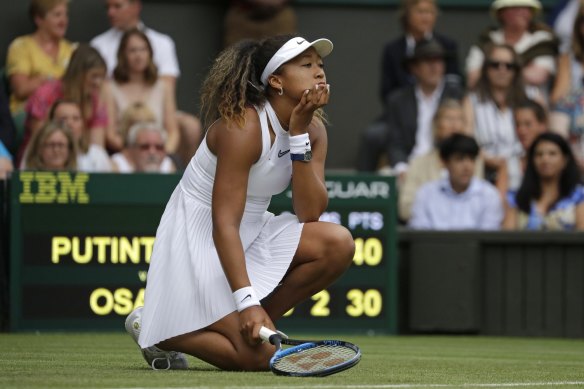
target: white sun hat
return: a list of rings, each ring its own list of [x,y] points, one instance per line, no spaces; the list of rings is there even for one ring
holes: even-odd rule
[[[325,38],[318,39],[312,42],[309,42],[305,39],[301,37],[296,37],[287,41],[273,56],[269,61],[262,73],[260,81],[265,86],[267,86],[267,78],[283,64],[291,60],[312,46],[322,59],[331,53],[333,49],[333,45],[331,41]]]
[[[527,7],[532,9],[537,12],[541,11],[542,6],[539,0],[495,0],[491,5],[491,9],[495,14],[499,10],[504,8],[515,7]]]

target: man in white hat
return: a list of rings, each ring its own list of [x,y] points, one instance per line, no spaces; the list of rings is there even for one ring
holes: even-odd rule
[[[558,52],[558,40],[546,25],[535,21],[536,15],[541,12],[542,6],[538,0],[494,0],[491,6],[492,15],[498,20],[501,28],[489,29],[480,36],[477,43],[472,46],[466,61],[467,83],[469,87],[473,87],[480,76],[480,71],[484,58],[484,46],[490,43],[506,43],[513,47],[521,59],[523,67],[523,77],[527,86],[537,87],[544,95],[540,97],[546,98],[548,83],[556,71],[555,58]]]

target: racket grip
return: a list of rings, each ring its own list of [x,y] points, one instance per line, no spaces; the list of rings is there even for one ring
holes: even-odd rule
[[[264,341],[268,342],[270,341],[270,337],[277,334],[277,333],[266,327],[262,326],[260,329],[259,334],[260,338]]]

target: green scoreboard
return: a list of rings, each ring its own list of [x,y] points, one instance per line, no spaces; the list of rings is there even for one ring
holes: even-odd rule
[[[143,303],[149,260],[155,238],[155,233],[166,202],[180,179],[180,175],[118,174],[94,174],[59,172],[16,172],[10,182],[10,330],[120,330],[126,315]],[[356,249],[352,267],[334,285],[294,308],[278,324],[279,328],[307,331],[318,331],[324,328],[341,331],[397,333],[397,254],[395,182],[393,178],[373,175],[327,175],[326,182],[329,194],[329,207],[320,219],[345,225],[353,233]],[[276,214],[291,211],[290,191],[286,191],[272,199],[270,210]]]

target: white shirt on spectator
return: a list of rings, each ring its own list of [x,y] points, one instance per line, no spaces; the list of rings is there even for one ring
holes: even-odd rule
[[[547,31],[537,31],[533,32],[525,32],[523,35],[513,46],[516,52],[520,55],[536,44],[543,41],[548,41],[553,39],[553,34]],[[467,72],[479,70],[482,66],[484,59],[484,53],[477,45],[472,45],[466,60],[466,68]],[[556,74],[556,60],[554,56],[549,55],[537,56],[533,61],[533,63],[542,68],[547,70],[552,74]],[[494,43],[501,44],[505,43],[503,32],[502,30],[490,31],[489,36]]]
[[[415,145],[410,154],[408,159],[423,155],[432,150],[434,139],[432,125],[433,118],[439,105],[440,99],[444,89],[444,83],[442,82],[434,91],[430,96],[425,95],[419,86],[416,85],[415,92],[417,103],[417,120],[416,141]]]
[[[117,167],[119,173],[134,173],[135,169],[134,167],[122,152],[112,154],[111,158]],[[158,173],[162,173],[167,174],[175,172],[174,164],[170,157],[165,156],[161,163]]]
[[[440,230],[495,230],[500,228],[503,218],[503,208],[499,194],[493,185],[484,180],[473,177],[468,189],[461,193],[457,193],[453,190],[448,178],[444,178],[427,183],[418,190],[412,208],[412,215],[409,222],[409,227],[415,229]]]
[[[103,147],[95,144],[90,144],[87,153],[83,154],[79,153],[77,157],[77,170],[85,172],[112,172],[112,164],[108,154]]]
[[[175,44],[170,36],[163,34],[145,26],[141,21],[137,27],[146,34],[151,44],[153,51],[153,60],[157,67],[159,76],[171,76],[177,78],[181,75],[177,58]],[[98,50],[106,62],[108,70],[108,75],[111,76],[117,63],[117,53],[124,31],[112,28],[107,31],[97,36],[91,40],[91,45]]]

